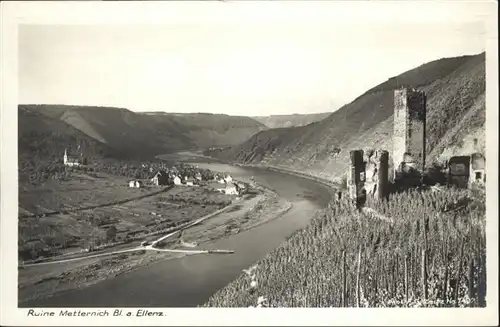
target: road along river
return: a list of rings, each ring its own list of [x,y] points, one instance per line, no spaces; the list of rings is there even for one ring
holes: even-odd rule
[[[200,167],[222,172],[228,172],[236,179],[240,178],[245,179],[254,178],[255,182],[271,189],[287,200],[293,203],[292,209],[279,218],[249,230],[201,245],[202,249],[226,249],[235,250],[233,254],[188,255],[181,258],[160,261],[84,288],[66,291],[44,299],[35,300],[23,303],[21,307],[193,307],[205,303],[212,294],[238,277],[244,269],[249,267],[277,247],[296,230],[305,227],[317,210],[325,207],[332,196],[333,191],[326,186],[308,179],[258,168],[235,167],[228,164],[197,162]]]

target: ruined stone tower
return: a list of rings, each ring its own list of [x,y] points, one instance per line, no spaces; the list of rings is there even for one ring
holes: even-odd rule
[[[410,88],[403,88],[394,91],[394,121],[393,144],[393,150],[394,180],[397,181],[403,180],[408,183],[419,183],[423,175],[425,166],[426,109],[426,94]]]
[[[377,184],[376,193],[374,194],[375,198],[380,199],[387,199],[389,192],[389,180],[388,175],[389,171],[388,166],[389,168],[389,152],[385,150],[377,150],[376,160],[377,170]]]
[[[365,174],[365,170],[363,157],[364,155],[362,150],[350,150],[350,166],[348,178],[348,183],[349,195],[351,199],[356,201],[360,198],[362,191],[364,188]]]
[[[357,205],[362,205],[368,197],[377,200],[387,199],[389,190],[388,187],[388,167],[389,153],[388,151],[379,149],[375,151],[367,151],[366,153],[362,150],[353,150],[350,152],[351,158],[351,163],[349,171],[348,184],[350,198],[356,201]]]

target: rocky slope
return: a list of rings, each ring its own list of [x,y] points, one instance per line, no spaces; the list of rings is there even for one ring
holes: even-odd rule
[[[343,176],[348,168],[349,150],[357,148],[381,148],[392,152],[393,109],[393,91],[402,85],[411,86],[427,93],[427,149],[429,162],[436,161],[443,157],[469,152],[473,150],[472,142],[475,137],[478,141],[478,147],[484,151],[485,137],[485,53],[479,55],[440,59],[423,65],[392,78],[368,91],[322,120],[305,126],[273,129],[261,132],[239,145],[219,150],[207,151],[206,154],[237,162],[269,165],[299,171],[318,177],[332,180]]]

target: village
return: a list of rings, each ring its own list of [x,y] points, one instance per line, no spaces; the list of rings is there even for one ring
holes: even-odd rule
[[[60,163],[66,167],[67,177],[63,180],[51,180],[20,193],[19,213],[20,223],[20,236],[19,259],[24,263],[45,261],[84,255],[84,253],[116,248],[130,243],[141,242],[145,244],[157,235],[174,231],[180,229],[194,221],[228,206],[234,202],[245,201],[245,196],[255,197],[259,192],[252,183],[235,180],[230,174],[222,172],[214,172],[181,162],[148,161],[140,162],[94,162],[85,158],[84,153],[65,149]]]
[[[156,187],[173,185],[178,186],[205,186],[224,194],[233,195],[241,195],[245,193],[246,187],[244,183],[233,180],[232,175],[225,173],[214,173],[206,170],[202,171],[196,167],[191,167],[183,163],[181,170],[174,166],[169,168],[164,164],[148,164],[142,163],[140,168],[148,170],[152,175],[147,179],[133,179],[128,182],[129,188],[141,188],[147,186],[156,186]],[[78,157],[84,158],[82,154],[74,156],[68,156],[68,150],[64,149],[63,164],[68,167],[81,168],[87,163],[82,159]]]
[[[54,180],[25,192],[20,192],[19,223],[20,296],[25,300],[50,294],[49,286],[58,291],[74,288],[76,283],[87,285],[152,262],[185,254],[208,252],[203,248],[206,242],[256,227],[282,215],[293,207],[290,202],[279,197],[276,193],[249,180],[238,180],[226,172],[215,172],[182,162],[149,162],[107,165],[88,161],[84,164],[81,154],[70,156],[66,149],[61,162],[71,174],[66,180]],[[218,249],[219,253],[231,253],[231,249]],[[133,175],[143,178],[128,178],[127,172]],[[116,167],[124,168],[121,175]]]

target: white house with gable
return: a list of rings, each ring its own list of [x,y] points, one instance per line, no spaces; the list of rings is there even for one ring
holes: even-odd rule
[[[174,185],[179,185],[183,184],[181,182],[181,180],[179,176],[175,176],[173,179]]]
[[[185,181],[185,185],[188,186],[194,186],[195,179],[191,178],[186,178]]]
[[[225,194],[232,195],[238,195],[238,189],[236,185],[231,183],[229,183],[228,185],[227,183],[225,190]]]
[[[224,178],[225,183],[232,183],[233,179],[232,178],[228,173]]]

